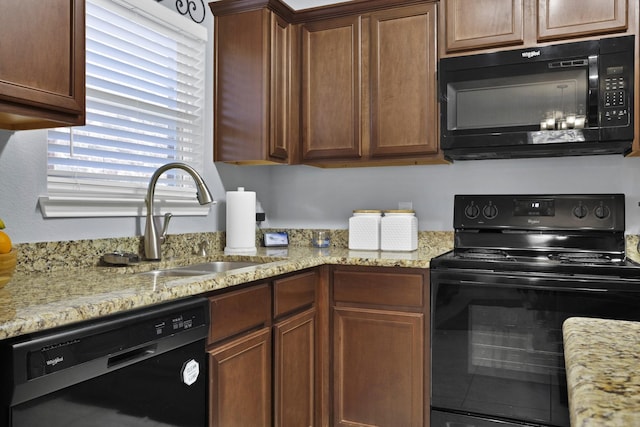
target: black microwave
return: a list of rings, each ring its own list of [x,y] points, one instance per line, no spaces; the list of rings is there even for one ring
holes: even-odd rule
[[[441,148],[448,160],[542,157],[629,153],[634,136],[634,36],[611,38],[441,59],[439,63],[439,95],[441,111]]]

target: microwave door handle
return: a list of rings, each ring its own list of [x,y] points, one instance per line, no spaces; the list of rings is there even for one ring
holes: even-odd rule
[[[598,106],[599,98],[599,78],[598,55],[592,55],[588,57],[588,81],[589,89],[587,119],[586,127],[591,126],[595,127],[600,125],[598,114],[599,104]]]

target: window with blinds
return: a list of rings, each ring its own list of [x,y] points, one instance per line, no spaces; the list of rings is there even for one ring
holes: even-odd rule
[[[52,129],[48,131],[48,195],[39,200],[44,217],[130,216],[144,214],[144,199],[150,177],[159,166],[174,161],[185,162],[202,173],[204,144],[202,119],[204,115],[206,29],[154,1],[86,0],[86,125],[81,127]],[[184,171],[173,169],[162,175],[156,190],[157,205],[180,210],[182,214],[206,214],[208,208],[200,206],[195,199],[195,183]]]

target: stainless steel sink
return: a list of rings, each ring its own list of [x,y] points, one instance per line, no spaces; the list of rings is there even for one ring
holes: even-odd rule
[[[219,272],[223,272],[231,270],[236,269],[258,265],[263,263],[259,262],[245,261],[215,261],[213,262],[209,262],[191,265],[184,267],[179,267],[178,269],[186,270],[201,271],[206,273]]]
[[[204,275],[208,274],[225,272],[229,271],[262,264],[261,262],[241,261],[215,261],[211,262],[208,262],[190,265],[182,267],[178,267],[154,270],[140,273],[142,275],[152,275],[156,277],[184,277]]]

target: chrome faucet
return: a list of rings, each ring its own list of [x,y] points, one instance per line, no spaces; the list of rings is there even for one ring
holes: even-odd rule
[[[155,171],[150,180],[145,201],[147,210],[144,240],[144,245],[145,259],[150,260],[161,260],[161,245],[166,240],[166,236],[168,225],[172,215],[168,212],[165,216],[162,233],[159,237],[158,235],[154,218],[154,198],[155,188],[158,180],[161,175],[168,170],[176,168],[184,170],[192,176],[197,186],[197,199],[201,205],[209,204],[214,202],[213,198],[203,179],[194,168],[184,163],[175,162],[162,165]]]

